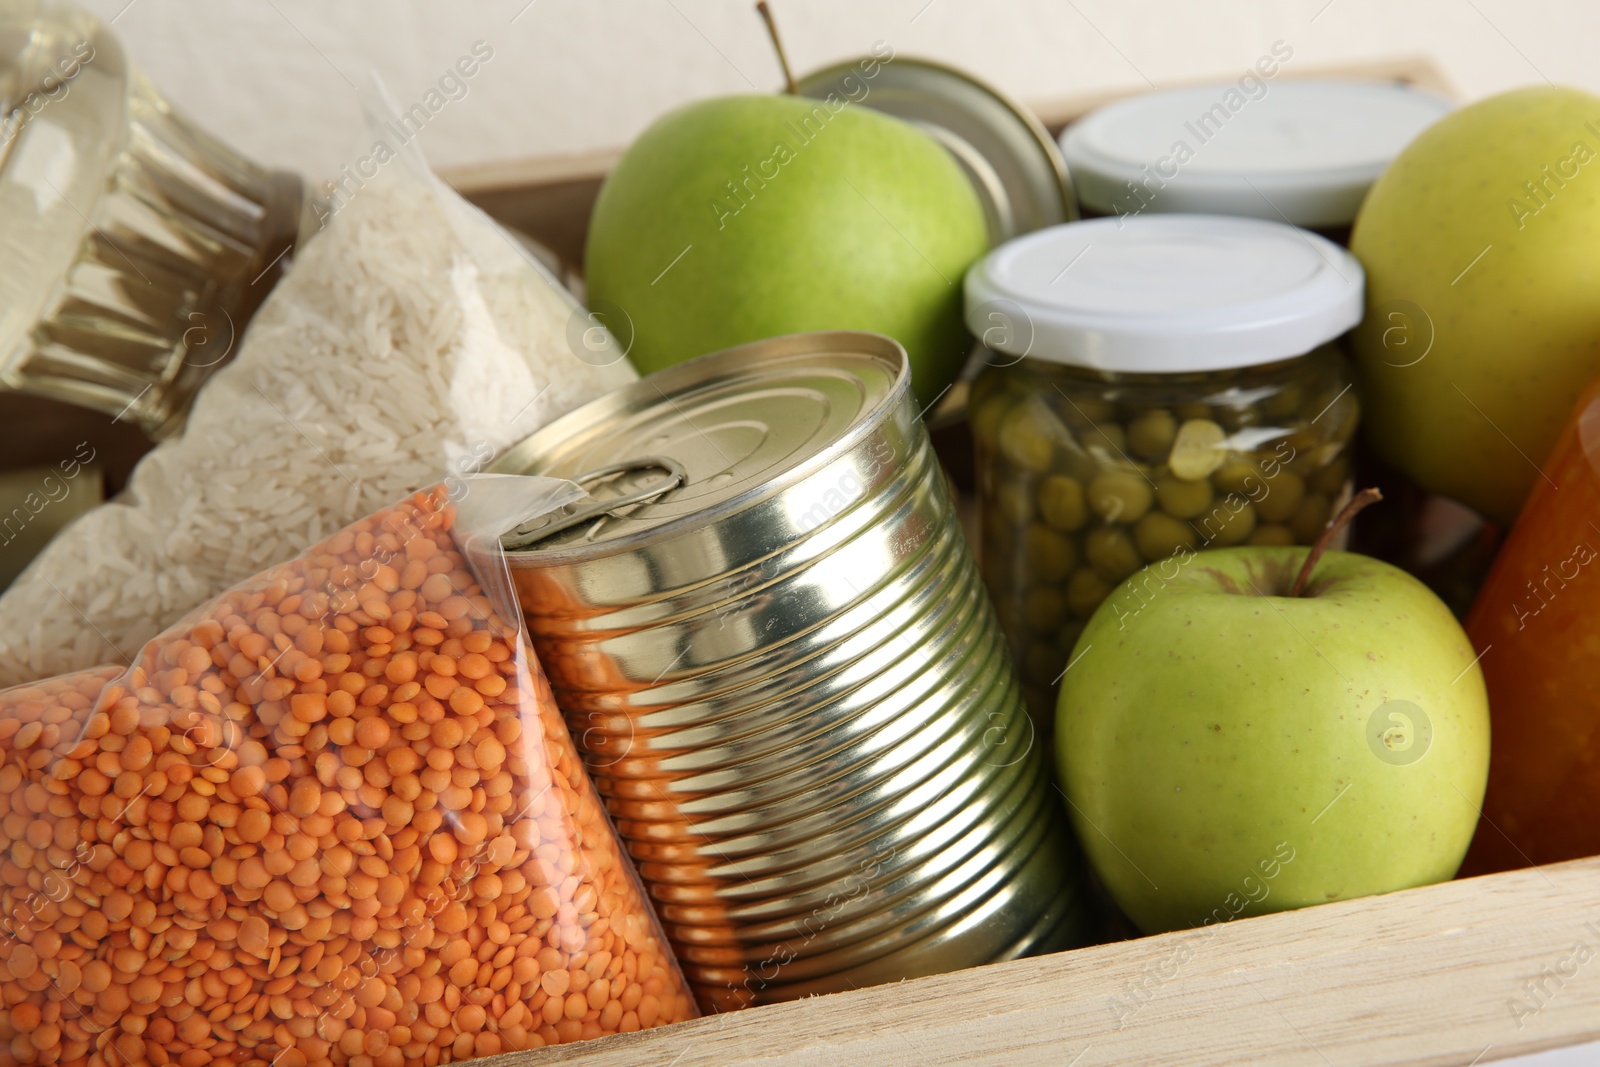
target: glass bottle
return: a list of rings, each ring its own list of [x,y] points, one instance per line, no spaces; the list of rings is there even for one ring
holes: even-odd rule
[[[0,398],[20,406],[8,393],[92,409],[158,438],[176,431],[197,388],[231,353],[238,336],[277,278],[300,231],[304,193],[300,178],[247,161],[176,113],[127,59],[108,27],[81,9],[24,0],[0,10]]]

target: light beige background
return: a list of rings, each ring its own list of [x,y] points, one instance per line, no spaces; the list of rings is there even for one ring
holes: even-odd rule
[[[681,102],[718,94],[771,90],[779,86],[778,66],[750,0],[237,0],[89,0],[160,88],[204,125],[256,158],[324,178],[367,145],[355,90],[376,69],[402,105],[414,103],[478,39],[493,47],[494,57],[470,82],[467,96],[444,107],[423,133],[422,146],[434,165],[445,166],[582,152],[623,145],[661,112]],[[1028,102],[1105,89],[1233,77],[1279,38],[1295,49],[1290,67],[1429,53],[1468,99],[1547,78],[1600,91],[1600,2],[1580,0],[772,0],[796,72],[862,53],[880,39],[902,54],[936,58],[968,69]]]

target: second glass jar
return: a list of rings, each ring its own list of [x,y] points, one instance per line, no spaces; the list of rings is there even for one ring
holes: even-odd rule
[[[1183,337],[1169,351],[1144,343],[1119,351],[1100,324],[1096,361],[1133,368],[1124,371],[1073,360],[1074,335],[1061,327],[1072,311],[1035,305],[1017,262],[991,262],[968,281],[969,324],[989,345],[989,362],[973,384],[968,409],[976,452],[981,569],[1018,666],[1030,712],[1043,733],[1051,732],[1056,691],[1086,622],[1118,585],[1146,565],[1210,547],[1311,544],[1349,494],[1351,444],[1359,417],[1348,364],[1332,341],[1359,314],[1360,270],[1341,251],[1336,265],[1355,281],[1355,304],[1333,284],[1318,298],[1299,293],[1305,313],[1337,304],[1340,313],[1306,325],[1321,343],[1302,353],[1263,358],[1261,349],[1299,346],[1291,339],[1243,341],[1231,352]],[[1133,331],[1159,326],[1161,303],[1183,303],[1183,289],[1146,276],[1142,312],[1129,322]],[[1245,226],[1242,241],[1260,241],[1260,226],[1300,236],[1291,227],[1229,219],[1205,219],[1201,228],[1229,235],[1234,225]],[[1075,237],[1080,247],[1117,240],[1114,220],[1058,228],[1097,226],[1107,232]],[[1116,262],[1088,285],[1115,286]],[[1256,283],[1275,288],[1272,272],[1253,272]],[[1059,285],[1061,302],[1074,300],[1072,287]],[[1224,274],[1231,257],[1219,255]]]

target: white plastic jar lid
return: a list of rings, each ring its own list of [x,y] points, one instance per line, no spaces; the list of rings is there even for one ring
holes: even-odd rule
[[[1330,240],[1283,223],[1216,215],[1156,215],[1127,218],[1102,218],[1053,226],[1007,242],[972,267],[964,278],[966,318],[970,330],[991,350],[1115,373],[1181,373],[1254,366],[1301,355],[1353,328],[1362,317],[1364,274],[1356,258]]]
[[[1405,145],[1452,108],[1446,101],[1400,85],[1333,81],[1270,81],[1258,78],[1250,89],[1228,84],[1145,94],[1107,105],[1068,127],[1060,139],[1082,205],[1101,214],[1208,212],[1280,220],[1302,226],[1331,227],[1352,223],[1367,189]]]

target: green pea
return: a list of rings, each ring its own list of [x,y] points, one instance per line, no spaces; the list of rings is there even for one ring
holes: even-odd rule
[[[1065,474],[1085,485],[1103,470],[1104,466],[1102,462],[1086,451],[1074,440],[1064,445],[1057,453],[1057,471]]]
[[[1056,394],[1060,398],[1056,405],[1064,421],[1076,432],[1090,430],[1097,426],[1109,423],[1114,417],[1114,408],[1111,402],[1102,396],[1078,392],[1068,395]]]
[[[1057,582],[1067,577],[1077,566],[1077,549],[1074,541],[1061,533],[1035,521],[1029,525],[1023,536],[1023,553],[1024,572],[1032,581],[1045,582]]]
[[[1107,470],[1095,478],[1088,486],[1087,497],[1090,507],[1107,523],[1132,523],[1142,516],[1150,507],[1153,497],[1152,487],[1143,475],[1126,468]]]
[[[1112,583],[1120,582],[1139,569],[1143,562],[1132,540],[1124,530],[1116,527],[1101,527],[1090,531],[1085,538],[1085,556],[1103,578]]]
[[[1091,568],[1083,568],[1073,574],[1066,587],[1066,600],[1069,611],[1080,619],[1087,619],[1110,593],[1114,587]]]
[[[1259,519],[1269,523],[1285,523],[1294,516],[1305,494],[1305,482],[1300,476],[1284,468],[1273,477],[1263,479],[1266,487],[1265,492],[1256,499],[1255,505]]]
[[[1168,459],[1168,466],[1174,475],[1189,480],[1197,480],[1209,476],[1227,461],[1226,434],[1222,427],[1209,418],[1189,418],[1179,426]]]
[[[1250,545],[1261,546],[1290,546],[1297,543],[1293,533],[1287,526],[1276,524],[1264,524],[1257,526],[1245,542]]]
[[[1001,423],[998,435],[999,450],[1007,460],[1020,469],[1036,473],[1049,471],[1056,443],[1066,436],[1065,430],[1043,404],[1034,398],[1013,407]]]
[[[1225,494],[1245,498],[1252,498],[1260,494],[1264,484],[1262,472],[1254,462],[1246,459],[1234,459],[1225,463],[1211,475],[1212,484],[1219,491]]]
[[[1059,588],[1051,585],[1044,585],[1033,588],[1023,603],[1022,615],[1029,628],[1040,634],[1053,635],[1065,617],[1066,605],[1064,594]]]
[[[994,494],[995,510],[1004,521],[1014,526],[1023,526],[1034,518],[1033,494],[1027,484],[1012,480],[1007,480],[997,488]]]
[[[1207,513],[1192,521],[1200,540],[1200,547],[1225,547],[1241,543],[1252,533],[1256,525],[1256,511],[1243,497],[1232,495],[1218,503]]]
[[[1359,406],[1352,393],[1334,405],[1334,411],[1339,416],[1330,435],[1334,441],[1342,445],[1348,445],[1355,436],[1359,420]]]
[[[1134,527],[1134,541],[1140,553],[1146,561],[1153,562],[1165,559],[1186,548],[1193,549],[1196,541],[1196,535],[1189,523],[1159,511],[1153,511],[1143,516]]]
[[[1331,502],[1329,498],[1319,493],[1312,493],[1305,496],[1295,514],[1288,524],[1298,543],[1309,544],[1314,543],[1321,534],[1331,515]]]
[[[974,437],[983,447],[992,448],[997,446],[999,431],[1005,416],[1012,405],[1014,398],[1002,391],[988,396],[975,406],[969,420]]]
[[[1127,442],[1134,455],[1154,463],[1164,461],[1169,453],[1177,432],[1177,422],[1171,413],[1163,409],[1152,409],[1130,422],[1127,427]]]
[[[1083,487],[1076,479],[1063,475],[1052,475],[1042,479],[1037,492],[1037,502],[1040,515],[1048,525],[1065,533],[1079,529],[1088,518]]]
[[[1308,479],[1325,465],[1326,459],[1318,448],[1310,451],[1303,451],[1298,454],[1295,459],[1283,464],[1284,469],[1294,472],[1304,479]]]
[[[1334,459],[1311,476],[1307,485],[1312,491],[1323,494],[1331,499],[1337,497],[1343,490],[1350,475],[1350,466],[1348,458],[1340,456]]]
[[[1115,462],[1124,460],[1128,447],[1126,433],[1119,424],[1112,422],[1104,422],[1090,429],[1079,431],[1079,437],[1085,449],[1092,455],[1099,457],[1102,462]]]
[[[1179,518],[1191,518],[1201,514],[1211,506],[1213,495],[1211,483],[1206,480],[1187,480],[1166,474],[1157,480],[1155,494],[1159,506],[1170,515]]]
[[[1036,391],[1030,374],[1020,373],[1014,368],[988,367],[972,381],[968,395],[967,408],[970,413],[992,401],[999,401],[1002,410],[1011,404],[1019,402]]]
[[[1294,450],[1294,458],[1283,465],[1305,479],[1309,477],[1328,463],[1340,450],[1340,445],[1327,439],[1317,428],[1308,425],[1293,432],[1285,440]]]
[[[1264,425],[1263,413],[1260,408],[1247,404],[1231,403],[1214,408],[1213,419],[1231,434],[1244,429]]]
[[[1317,434],[1326,439],[1336,440],[1342,443],[1347,442],[1354,434],[1358,420],[1359,406],[1353,390],[1348,390],[1343,386],[1331,387],[1313,398],[1304,409],[1305,424],[1309,428],[1314,426]]]
[[[1261,409],[1267,415],[1276,420],[1282,420],[1294,415],[1304,402],[1304,390],[1299,386],[1291,383],[1282,385],[1260,402]]]

